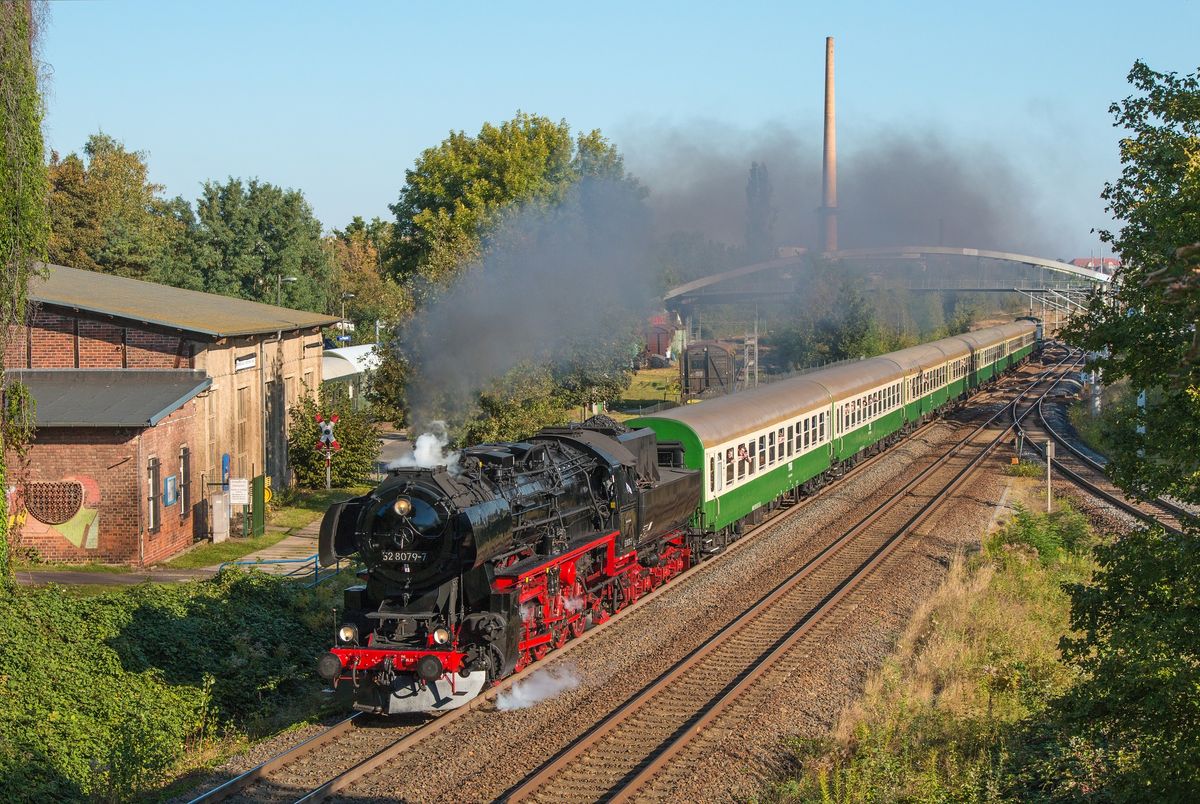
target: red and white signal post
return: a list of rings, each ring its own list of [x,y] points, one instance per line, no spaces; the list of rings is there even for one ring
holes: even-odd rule
[[[332,454],[341,448],[334,435],[334,426],[338,420],[337,414],[330,415],[327,419],[318,413],[316,417],[320,432],[319,438],[316,449],[324,454],[325,462],[325,468],[326,490],[331,489],[331,460]]]

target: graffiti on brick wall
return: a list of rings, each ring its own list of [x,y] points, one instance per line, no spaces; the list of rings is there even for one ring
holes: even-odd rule
[[[73,475],[54,482],[30,482],[26,486],[22,509],[17,516],[23,541],[40,540],[56,536],[64,539],[74,546],[91,550],[97,549],[100,524],[100,486],[91,476]],[[17,510],[14,493],[10,497],[10,510]]]

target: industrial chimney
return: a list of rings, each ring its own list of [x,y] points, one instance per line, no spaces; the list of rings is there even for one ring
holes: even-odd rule
[[[834,94],[834,37],[827,37],[826,43],[825,96],[824,121],[823,175],[823,189],[820,226],[821,240],[821,251],[824,253],[838,250],[837,223],[836,136]]]

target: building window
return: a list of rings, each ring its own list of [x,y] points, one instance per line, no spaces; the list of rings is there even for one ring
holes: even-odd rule
[[[147,467],[147,477],[149,490],[148,499],[148,506],[147,529],[150,534],[157,533],[161,527],[160,500],[158,491],[160,483],[160,461],[156,458],[150,458]]]
[[[191,474],[190,469],[190,450],[186,445],[180,447],[180,477],[179,484],[180,518],[184,519],[189,515],[191,502],[190,493]]]

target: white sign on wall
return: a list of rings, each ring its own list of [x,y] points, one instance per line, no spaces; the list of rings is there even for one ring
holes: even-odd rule
[[[229,483],[230,505],[250,505],[249,483],[248,479],[244,478],[230,478]]]

